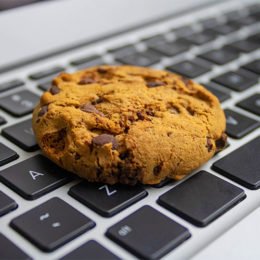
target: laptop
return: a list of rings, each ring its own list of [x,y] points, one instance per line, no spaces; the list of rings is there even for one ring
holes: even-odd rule
[[[260,259],[259,245],[260,188],[260,84],[260,1],[221,1],[201,0],[197,1],[143,0],[136,1],[102,0],[89,1],[79,0],[0,0],[0,175],[0,259],[234,259]],[[41,94],[50,88],[51,79],[63,71],[72,72],[92,66],[98,66],[103,64],[128,64],[169,70],[199,82],[218,97],[226,114],[227,124],[228,145],[205,164],[180,181],[165,180],[158,185],[129,187],[105,185],[101,183],[91,184],[64,172],[41,154],[34,137],[31,124],[31,113]]]

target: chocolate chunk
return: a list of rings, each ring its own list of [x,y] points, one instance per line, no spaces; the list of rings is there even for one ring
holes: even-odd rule
[[[81,158],[80,154],[76,153],[74,157],[76,159],[74,160],[79,160]]]
[[[113,135],[107,134],[103,134],[99,135],[93,138],[92,141],[93,144],[98,146],[102,146],[108,143],[112,143],[112,148],[113,150],[117,149],[118,145],[117,141]]]
[[[44,107],[43,105],[38,113],[38,117],[41,117],[48,112],[48,105],[44,105]]]
[[[100,97],[94,101],[92,101],[93,106],[94,105],[99,104],[103,102],[105,101],[103,100],[106,100],[101,97]]]
[[[156,81],[158,82],[154,81],[149,81],[151,82],[147,82],[146,85],[150,88],[161,86],[164,86],[166,84],[164,82]]]
[[[122,153],[119,155],[119,157],[122,161],[123,160],[124,160],[129,157],[129,151],[126,151]]]
[[[128,119],[130,122],[134,122],[135,120],[134,116],[130,115],[129,117],[128,115]]]
[[[153,168],[153,174],[156,176],[158,176],[161,171],[161,170],[163,166],[163,162],[161,162],[161,163]]]
[[[60,89],[56,86],[54,85],[53,84],[49,90],[49,92],[53,95],[55,95],[59,93],[60,91]]]
[[[218,151],[219,151],[226,147],[227,143],[227,135],[224,133],[222,133],[221,137],[217,140],[215,142],[217,150]]]
[[[104,114],[98,110],[97,111],[96,107],[88,103],[86,104],[84,104],[80,106],[80,109],[85,112],[99,114],[97,115],[104,116]]]
[[[97,70],[98,73],[103,74],[108,72],[109,71],[105,68],[99,67]]]
[[[139,111],[138,110],[137,115],[138,119],[140,120],[144,120],[145,118],[143,114]]]
[[[208,136],[207,139],[206,147],[208,150],[209,153],[213,148],[213,145],[210,138]]]
[[[147,113],[146,114],[150,116],[155,116],[155,113],[153,111],[149,110],[145,112]]]
[[[83,77],[78,83],[79,85],[92,84],[98,82],[96,80],[90,77]]]

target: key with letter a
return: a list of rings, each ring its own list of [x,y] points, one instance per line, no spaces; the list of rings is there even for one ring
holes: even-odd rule
[[[46,158],[41,155],[37,155],[33,157],[15,165],[8,168],[0,172],[0,179],[1,181],[26,199],[31,200],[35,199],[61,186],[66,183],[71,179],[70,175],[54,164]]]

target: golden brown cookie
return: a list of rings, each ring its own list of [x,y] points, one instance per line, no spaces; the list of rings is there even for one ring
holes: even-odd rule
[[[155,70],[148,68],[125,66],[101,66],[70,74],[63,73],[53,80],[53,84],[49,91],[43,94],[33,114],[33,127],[38,143],[45,155],[61,167],[93,182],[134,184],[138,182],[146,184],[155,184],[166,178],[180,179],[207,161],[220,149],[224,146],[226,141],[225,128],[225,117],[217,98],[203,87],[184,77],[165,71]]]

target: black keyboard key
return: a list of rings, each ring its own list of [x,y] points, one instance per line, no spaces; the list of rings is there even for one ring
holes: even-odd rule
[[[252,14],[259,13],[260,11],[260,4],[258,3],[254,3],[256,4],[250,4],[252,5],[248,6],[248,12]]]
[[[230,94],[222,90],[221,90],[209,83],[205,84],[201,84],[205,87],[216,96],[219,100],[221,102],[225,101],[231,97]]]
[[[238,103],[237,102],[237,107],[238,106],[255,114],[259,116],[260,116],[260,94],[258,93],[257,93],[243,100]]]
[[[251,16],[247,16],[242,19],[239,19],[232,22],[237,25],[242,27],[243,26],[249,26],[256,23],[257,21],[257,19],[255,17]]]
[[[70,189],[69,194],[76,199],[99,214],[105,217],[110,217],[118,213],[146,196],[147,192],[140,186],[131,187],[130,190],[128,186],[120,185],[107,185],[98,183],[98,184],[83,182],[75,186]]]
[[[209,29],[216,33],[223,35],[227,35],[238,30],[239,28],[239,26],[233,23],[225,23],[227,24],[219,25],[218,26],[211,28],[213,29]]]
[[[17,153],[6,146],[4,144],[0,143],[0,166],[4,165],[18,158],[19,157]]]
[[[247,40],[255,42],[259,44],[260,44],[260,33],[253,35],[247,38]]]
[[[78,68],[86,68],[94,66],[96,66],[104,64],[104,62],[100,56],[95,55],[95,56],[86,57],[80,58],[76,60],[73,60],[71,63],[71,65],[76,66]]]
[[[13,81],[3,82],[5,83],[0,83],[0,92],[1,92],[12,89],[18,87],[23,86],[24,84],[24,82],[20,80],[11,80]]]
[[[212,81],[236,91],[238,91],[240,92],[245,90],[256,84],[258,82],[257,78],[253,77],[250,74],[246,75],[238,71],[237,72],[233,72],[231,71],[216,77],[217,78],[213,78]]]
[[[42,83],[41,82],[38,86],[38,88],[42,90],[43,91],[47,91],[51,88],[52,84],[52,82],[50,81]]]
[[[187,41],[183,40],[176,40],[178,41],[171,42],[167,42],[163,43],[153,46],[149,47],[153,50],[157,51],[163,55],[168,56],[173,56],[184,52],[188,50],[190,47],[191,46]]]
[[[26,151],[34,151],[38,149],[38,145],[36,141],[32,127],[32,119],[29,119],[14,125],[7,127],[2,130],[2,135]]]
[[[6,123],[6,120],[2,117],[0,115],[0,125],[2,125]]]
[[[1,191],[0,192],[0,217],[17,208],[18,206],[16,202],[8,196]],[[0,254],[1,256],[1,252]]]
[[[169,178],[165,178],[165,179],[160,182],[160,183],[152,185],[152,187],[156,188],[160,188],[165,186],[170,183],[174,181],[173,180]]]
[[[225,15],[227,21],[234,21],[244,19],[244,18],[246,14],[243,12],[240,11],[242,10],[235,10],[224,14],[224,17]]]
[[[191,236],[187,229],[149,206],[144,206],[124,219],[114,225],[107,230],[106,235],[111,239],[131,252],[141,259],[159,259],[166,254],[175,248]]]
[[[228,63],[238,58],[239,56],[238,52],[230,50],[231,49],[225,48],[221,48],[223,49],[213,50],[209,51],[200,55],[199,56],[199,57],[207,60],[214,63],[219,65],[223,65]]]
[[[142,42],[149,46],[149,47],[151,46],[155,46],[161,44],[168,42],[167,41],[164,35],[162,34],[158,35],[155,35],[151,37],[143,39],[142,38]]]
[[[166,69],[180,74],[185,76],[189,78],[194,78],[200,76],[205,73],[209,71],[210,71],[211,68],[207,66],[207,67],[201,64],[199,64],[193,61],[184,61],[177,64],[172,65],[167,67]]]
[[[74,238],[89,230],[95,226],[94,222],[71,206],[62,200],[58,198],[52,198],[46,202],[19,216],[12,220],[11,225],[14,229],[20,233],[34,244],[44,251],[52,251],[73,239]]]
[[[12,189],[26,199],[31,200],[35,199],[47,193],[52,191],[68,182],[70,178],[69,174],[64,171],[49,160],[41,155],[37,155],[33,157],[21,162],[6,169],[0,172],[0,180],[6,185]]]
[[[193,44],[197,45],[201,45],[207,43],[216,39],[216,35],[213,33],[207,31],[203,31],[203,32],[196,33],[194,34],[188,35],[182,38]]]
[[[250,189],[259,189],[260,185],[260,136],[258,137],[229,154],[223,158],[217,161],[213,164],[212,168],[223,175],[236,182]]]
[[[121,259],[119,258],[107,249],[97,242],[93,240],[89,241],[62,258],[59,260],[83,260],[87,259],[98,260],[117,260]]]
[[[247,64],[243,65],[243,68],[259,75],[260,75],[260,60],[256,60]]]
[[[260,46],[258,43],[252,41],[246,40],[242,40],[235,42],[228,45],[227,46],[232,48],[240,52],[247,53],[257,50]]]
[[[246,197],[246,196],[243,190],[211,174],[205,171],[201,171],[164,194],[159,197],[158,203],[169,210],[197,226],[204,227],[210,223]]]
[[[172,31],[177,37],[186,36],[194,33],[196,31],[190,26],[181,26],[183,27],[174,28]]]
[[[118,48],[108,50],[108,52],[112,53],[116,58],[118,58],[130,55],[131,54],[136,53],[137,50],[136,49],[134,45],[124,45],[126,46],[116,47]]]
[[[231,110],[227,109],[225,110],[226,120],[226,132],[230,137],[234,138],[239,139],[256,129],[259,125],[259,122],[253,119],[247,117]]]
[[[215,27],[218,25],[219,25],[219,21],[215,18],[207,18],[209,19],[205,19],[200,21],[200,25],[205,29],[207,29]]]
[[[35,94],[29,91],[25,90],[0,98],[0,108],[13,115],[13,116],[18,117],[31,113],[36,105],[39,101],[39,97]]]
[[[63,69],[65,68],[58,66],[50,68],[31,74],[30,76],[29,74],[29,77],[30,79],[35,80],[40,80],[44,78],[54,76],[59,73],[65,70]]]
[[[28,260],[32,259],[24,252],[2,234],[0,232],[0,259],[5,260]]]
[[[118,57],[116,60],[120,62],[120,63],[138,66],[142,66],[147,67],[145,66],[150,66],[160,61],[161,57],[161,55],[151,50],[147,50],[143,52],[138,52],[122,57]]]

